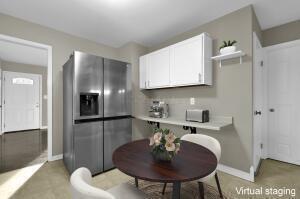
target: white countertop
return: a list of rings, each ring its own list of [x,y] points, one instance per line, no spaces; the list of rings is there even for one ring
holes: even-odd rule
[[[183,126],[193,127],[205,129],[220,131],[223,128],[227,126],[232,125],[233,121],[233,118],[231,117],[226,117],[220,116],[214,117],[210,117],[210,122],[204,123],[192,122],[186,121],[182,119],[174,118],[171,117],[167,118],[155,118],[147,116],[139,115],[134,117],[137,119],[138,119],[146,121],[156,122],[168,124]]]

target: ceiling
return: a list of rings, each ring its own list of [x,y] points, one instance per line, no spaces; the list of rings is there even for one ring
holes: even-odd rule
[[[44,49],[34,47],[21,44],[17,43],[15,43],[3,40],[0,39],[0,59],[4,61],[19,63],[26,64],[41,66],[43,66],[47,67],[47,61],[48,63],[47,55],[47,51]]]
[[[173,36],[215,19],[252,3],[262,28],[265,29],[299,19],[300,19],[300,0],[294,0],[208,0],[0,0],[0,12],[62,31],[70,34],[115,47],[119,47],[131,41],[137,42],[146,46],[152,46],[161,42]]]

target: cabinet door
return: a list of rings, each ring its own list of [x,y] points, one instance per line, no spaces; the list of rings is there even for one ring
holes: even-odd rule
[[[146,89],[147,87],[147,55],[143,56],[141,56],[139,60],[139,81],[140,89]]]
[[[170,84],[169,74],[170,70],[170,51],[169,47],[154,52],[147,55],[147,72],[148,84],[148,88],[156,88],[169,86]]]
[[[201,84],[201,78],[203,78],[203,35],[200,35],[184,41],[171,46],[171,56],[170,77],[171,85],[176,86],[194,84]]]

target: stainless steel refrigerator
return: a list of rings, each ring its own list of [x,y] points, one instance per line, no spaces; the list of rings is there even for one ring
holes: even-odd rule
[[[97,174],[114,167],[112,161],[112,154],[115,149],[121,145],[131,141],[132,137],[131,108],[131,68],[130,64],[114,60],[104,58],[77,51],[75,51],[63,67],[63,128],[64,134],[63,139],[64,163],[70,173],[80,167],[86,167],[91,170],[92,174]]]

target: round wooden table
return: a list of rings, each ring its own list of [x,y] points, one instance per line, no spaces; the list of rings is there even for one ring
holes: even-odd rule
[[[155,161],[151,153],[151,148],[149,145],[149,139],[142,139],[144,140],[139,140],[128,143],[116,149],[113,154],[113,163],[119,170],[126,174],[135,178],[137,183],[137,179],[140,179],[148,181],[166,183],[173,183],[173,189],[172,198],[176,199],[180,198],[180,188],[182,182],[197,180],[206,176],[213,172],[217,166],[217,160],[215,155],[208,149],[199,145],[186,141],[182,141],[180,151],[171,162],[161,162]]]

